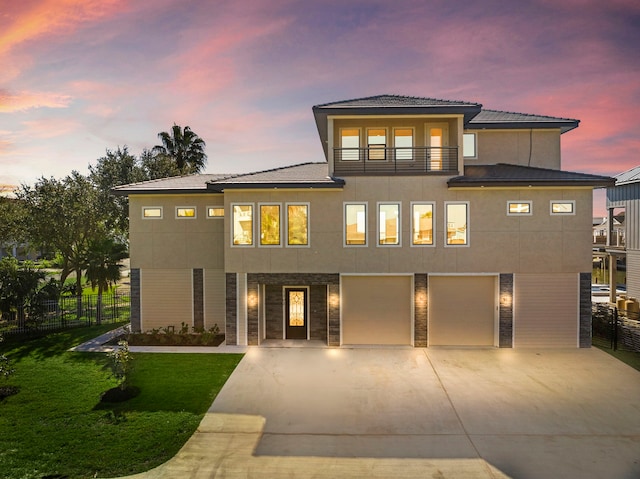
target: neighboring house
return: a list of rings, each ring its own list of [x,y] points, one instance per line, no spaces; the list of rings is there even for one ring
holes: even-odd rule
[[[624,218],[624,214],[620,215],[613,216],[613,231],[612,236],[608,236],[609,221],[607,217],[601,218],[594,218],[593,229],[593,245],[607,245],[608,238],[610,238],[609,242],[611,245],[624,246],[625,231]]]
[[[129,196],[133,329],[145,330],[183,323],[206,329],[217,323],[225,332],[227,344],[258,345],[265,341],[287,339],[318,340],[331,346],[364,344],[430,346],[549,347],[589,347],[591,342],[591,267],[592,189],[614,184],[611,178],[561,170],[560,136],[578,126],[579,120],[486,110],[476,103],[386,95],[314,106],[313,113],[326,161],[236,175],[194,175],[116,187],[116,194]]]
[[[617,259],[626,257],[626,284],[628,297],[640,299],[640,165],[615,176],[615,184],[607,188],[607,206],[609,222],[607,230],[609,235],[606,250],[609,256],[610,274],[610,286],[615,284],[615,274]],[[621,245],[616,239],[620,236],[615,233],[615,220],[622,215],[624,219],[624,241]],[[614,214],[615,209],[624,209],[623,213]],[[615,298],[611,298],[613,303]]]

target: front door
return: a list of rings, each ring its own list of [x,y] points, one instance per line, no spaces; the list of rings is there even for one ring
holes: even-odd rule
[[[307,303],[307,288],[285,288],[285,325],[286,339],[307,339],[308,324]]]

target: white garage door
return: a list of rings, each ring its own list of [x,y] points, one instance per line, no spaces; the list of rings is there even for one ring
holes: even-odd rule
[[[411,345],[412,304],[413,298],[412,290],[413,285],[411,276],[341,276],[341,285],[342,344],[406,345]]]
[[[492,346],[496,345],[495,333],[496,329],[496,298],[497,276],[429,276],[428,283],[428,346]]]
[[[515,274],[514,279],[514,347],[569,347],[574,348],[578,346],[579,285],[579,275],[574,273],[567,274]]]

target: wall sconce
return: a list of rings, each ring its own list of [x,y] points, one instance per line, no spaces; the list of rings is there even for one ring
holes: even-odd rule
[[[258,298],[256,293],[254,292],[250,292],[247,296],[247,306],[251,308],[253,308],[257,306],[258,302]]]
[[[500,305],[506,307],[511,307],[512,303],[512,295],[509,293],[502,293],[500,297]]]

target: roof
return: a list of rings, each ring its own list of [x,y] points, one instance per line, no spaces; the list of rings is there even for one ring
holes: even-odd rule
[[[353,108],[386,108],[409,107],[415,108],[450,107],[468,107],[481,108],[481,104],[461,101],[437,99],[425,97],[418,97],[394,95],[380,95],[328,103],[314,106],[313,109],[330,109]]]
[[[613,185],[615,180],[610,177],[574,172],[499,163],[492,165],[475,165],[465,166],[464,175],[451,178],[448,182],[448,187],[492,187],[515,186],[582,186],[601,187]]]
[[[470,129],[500,129],[517,127],[518,128],[560,128],[562,134],[579,126],[579,120],[573,119],[521,113],[482,109],[477,115],[467,122],[465,126]]]
[[[226,189],[279,188],[341,188],[344,184],[343,180],[329,177],[327,163],[308,163],[248,173],[236,174],[199,174],[153,180],[115,187],[112,192],[117,195],[170,193],[175,194],[204,193],[221,193]]]
[[[621,173],[615,176],[616,182],[616,186],[620,185],[640,182],[640,166],[636,166],[636,167]]]

